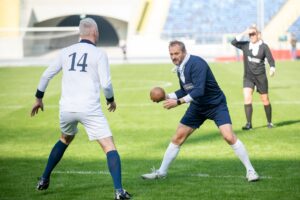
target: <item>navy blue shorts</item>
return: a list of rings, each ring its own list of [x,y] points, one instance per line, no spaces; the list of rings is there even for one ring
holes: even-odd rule
[[[194,129],[199,128],[204,122],[204,121],[208,119],[213,120],[218,127],[225,124],[232,124],[228,108],[226,102],[216,105],[210,105],[205,107],[201,107],[195,104],[191,103],[185,114],[182,118],[180,122],[185,125]]]

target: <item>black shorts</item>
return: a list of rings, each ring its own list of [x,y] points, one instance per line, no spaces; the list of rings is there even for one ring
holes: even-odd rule
[[[185,114],[182,118],[180,122],[185,125],[194,129],[199,128],[204,122],[204,121],[208,119],[213,120],[218,127],[225,124],[232,124],[231,120],[226,102],[223,102],[217,105],[212,105],[204,107],[201,107],[195,104],[191,103]]]
[[[257,75],[249,77],[244,77],[243,83],[243,87],[246,88],[252,88],[254,90],[255,85],[258,93],[263,94],[267,94],[268,92],[268,80],[266,74],[260,74],[262,75]]]

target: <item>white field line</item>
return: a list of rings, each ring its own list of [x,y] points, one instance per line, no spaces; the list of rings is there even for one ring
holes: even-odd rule
[[[241,178],[245,179],[245,176],[240,176],[224,175],[225,176],[219,175],[217,176],[213,175],[198,173],[200,174],[191,174],[192,177],[213,178]],[[268,176],[260,176],[260,179],[271,179],[274,177]]]
[[[273,104],[282,105],[291,105],[300,104],[300,101],[298,100],[285,100],[281,101],[271,101],[272,106]],[[243,105],[245,104],[241,101],[242,102],[234,102],[228,104],[232,105]],[[254,102],[251,104],[258,105],[262,105],[262,102],[258,101]]]
[[[8,110],[13,109],[13,110],[25,108],[31,108],[31,106],[23,105],[0,105],[0,110]],[[117,107],[140,107],[151,106],[155,105],[155,104],[151,102],[149,103],[144,103],[126,104],[117,104]],[[273,105],[299,105],[300,103],[300,101],[275,101],[270,103]],[[58,105],[48,104],[50,105],[45,104],[44,107],[46,109],[56,109],[60,106],[57,104]],[[234,103],[230,103],[229,106],[240,106],[244,104],[241,102],[232,102]],[[254,105],[262,105],[262,103],[260,102],[253,102]]]
[[[5,96],[3,97],[7,96],[10,97],[14,96],[12,97],[19,96],[17,97],[29,96],[33,98],[35,97],[34,94],[35,96],[35,91],[31,92],[24,92],[8,93],[0,93],[0,97]],[[47,92],[47,95],[54,95],[59,94],[59,92]]]
[[[18,109],[27,108],[31,109],[31,104],[30,106],[20,105],[0,105],[0,110],[3,109],[1,110],[14,109],[12,110],[16,109],[14,110]],[[49,108],[53,109],[54,108],[58,108],[58,105],[44,105],[44,108]]]
[[[70,170],[72,171],[53,171],[54,174],[74,174],[87,175],[102,174],[108,175],[110,173],[107,171],[76,171]]]
[[[79,171],[71,170],[69,171],[53,171],[53,173],[58,174],[70,174],[87,175],[97,175],[99,174],[103,175],[107,175],[111,174],[107,171]],[[199,173],[200,174],[190,174],[189,176],[195,177],[208,178],[240,178],[245,179],[245,177],[244,176],[240,176],[224,175],[225,176],[220,175],[216,176],[212,175]],[[264,179],[271,179],[274,177],[268,176],[262,176],[259,178]],[[121,173],[123,174],[127,174],[129,173],[123,172]]]
[[[14,110],[18,109],[27,108],[31,109],[31,104],[30,106],[20,105],[0,105],[0,110],[10,110],[10,109]],[[117,104],[117,108],[120,107],[139,107],[152,106],[155,104],[153,103],[146,103],[142,104]],[[44,104],[44,108],[45,110],[48,109],[55,109],[59,108],[59,107],[58,103],[57,105],[49,104],[51,105]]]
[[[111,173],[108,171],[79,171],[72,170],[68,171],[53,171],[53,173],[58,174],[77,174],[84,175],[88,175],[101,174],[108,175]],[[126,172],[122,172],[122,174],[127,174]]]

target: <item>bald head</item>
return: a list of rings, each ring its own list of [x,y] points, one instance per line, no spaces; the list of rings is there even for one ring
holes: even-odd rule
[[[81,20],[79,26],[79,30],[80,38],[82,39],[86,39],[90,40],[95,43],[97,42],[98,36],[99,36],[97,23],[91,18],[86,18]]]

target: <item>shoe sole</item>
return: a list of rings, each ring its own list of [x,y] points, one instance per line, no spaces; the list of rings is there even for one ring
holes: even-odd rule
[[[142,176],[141,177],[142,179],[147,180],[151,180],[164,179],[167,177],[165,176],[157,177],[153,178],[149,178]]]
[[[142,179],[147,180],[154,180],[159,178],[149,178],[141,176]]]
[[[49,185],[45,186],[39,186],[38,185],[37,190],[47,190],[49,186]]]
[[[244,128],[242,128],[242,130],[247,131],[253,130],[251,129],[253,128],[248,129]]]
[[[39,190],[47,190],[50,184],[48,183],[49,184],[41,185],[37,185],[36,189]]]
[[[248,182],[255,182],[259,181],[259,178],[251,180],[248,180]]]

